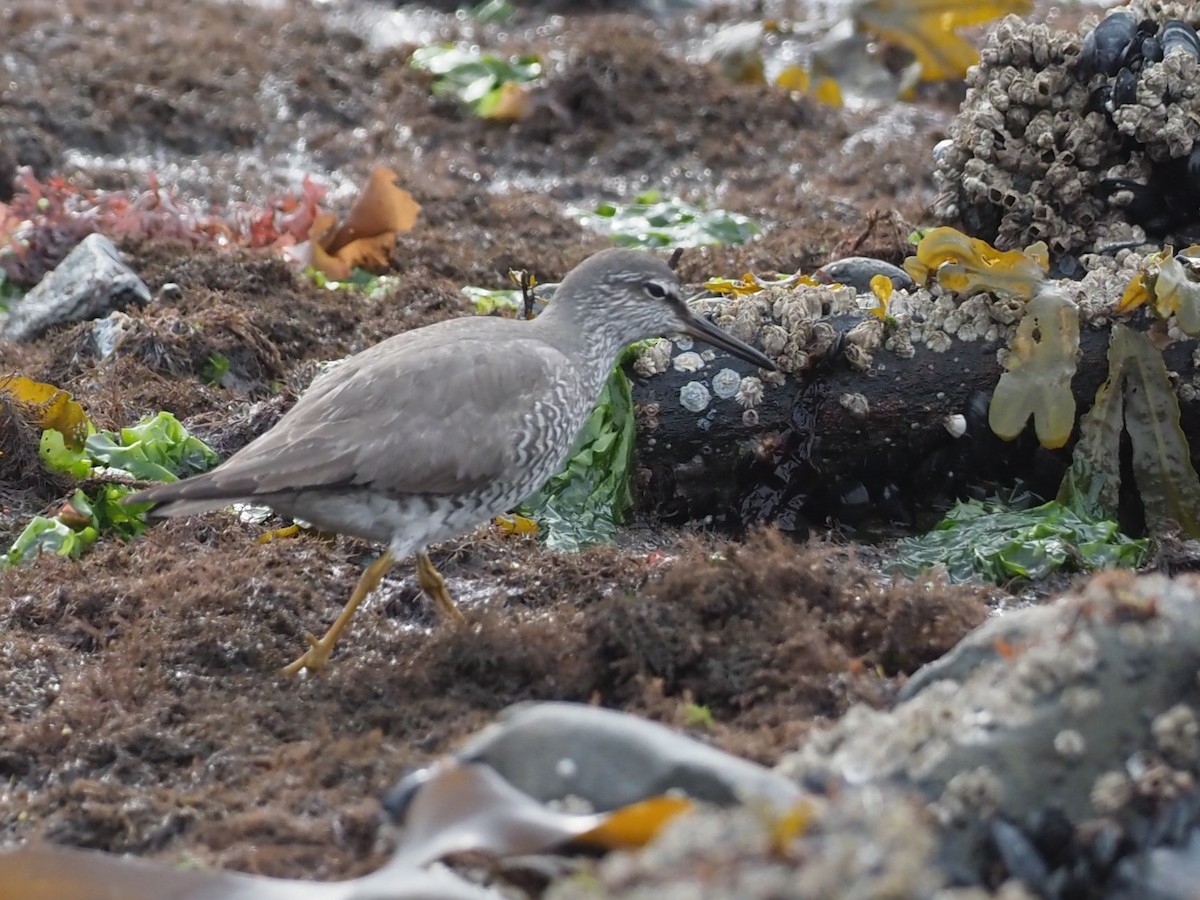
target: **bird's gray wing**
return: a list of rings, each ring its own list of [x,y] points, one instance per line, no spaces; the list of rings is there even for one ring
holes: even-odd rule
[[[243,499],[309,488],[370,485],[394,493],[450,494],[473,490],[509,472],[516,464],[517,444],[529,434],[534,405],[550,396],[557,376],[570,369],[569,360],[544,342],[505,335],[503,341],[459,337],[419,347],[397,345],[402,334],[347,361],[321,376],[276,426],[209,473],[142,492],[139,501],[167,502],[176,500]]]

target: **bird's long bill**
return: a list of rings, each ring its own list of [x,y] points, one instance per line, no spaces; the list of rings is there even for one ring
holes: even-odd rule
[[[728,334],[707,320],[695,315],[691,315],[685,328],[686,334],[710,344],[761,368],[771,371],[776,370],[776,365],[761,352]]]

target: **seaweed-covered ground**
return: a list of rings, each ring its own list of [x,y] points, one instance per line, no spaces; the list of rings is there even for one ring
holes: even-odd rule
[[[930,156],[956,108],[953,95],[856,111],[832,109],[768,86],[738,84],[690,52],[705,32],[750,13],[718,6],[659,14],[616,2],[523,7],[507,26],[482,26],[448,12],[368,3],[189,3],[185,12],[167,0],[13,0],[0,14],[6,41],[0,111],[0,190],[22,165],[102,190],[145,186],[152,176],[193,200],[259,202],[309,176],[331,188],[329,205],[345,204],[376,163],[390,166],[423,207],[416,228],[400,237],[391,259],[399,284],[378,297],[319,289],[276,257],[157,241],[126,241],[121,249],[157,299],[138,314],[150,338],[113,361],[96,362],[86,324],[58,329],[29,344],[0,343],[0,369],[68,388],[103,429],[167,409],[225,456],[268,427],[325,361],[359,350],[395,332],[469,311],[462,285],[504,286],[512,266],[551,281],[608,241],[578,226],[567,207],[656,189],[754,217],[765,234],[747,245],[687,252],[684,278],[812,268],[851,251],[896,260],[933,195]],[[406,770],[450,749],[514,700],[587,700],[687,727],[725,749],[771,763],[814,725],[838,718],[852,703],[887,704],[909,672],[944,653],[983,618],[996,596],[932,581],[887,583],[870,568],[871,551],[831,539],[798,544],[767,531],[737,538],[637,523],[613,546],[565,555],[487,528],[434,553],[469,618],[465,628],[438,628],[407,566],[398,567],[359,616],[328,674],[292,681],[275,672],[300,651],[304,634],[330,623],[375,548],[308,535],[259,543],[264,527],[217,514],[157,525],[135,542],[102,541],[78,562],[52,557],[0,573],[0,843],[32,838],[289,877],[342,878],[376,868],[388,849],[378,835],[379,794]],[[533,48],[550,60],[549,85],[534,116],[513,126],[484,122],[429,90],[428,78],[405,64],[412,45],[463,36],[513,52]],[[7,545],[29,515],[61,505],[67,486],[30,469],[29,440],[9,427],[0,461],[0,536]],[[207,384],[202,369],[219,352],[238,375],[231,388]]]

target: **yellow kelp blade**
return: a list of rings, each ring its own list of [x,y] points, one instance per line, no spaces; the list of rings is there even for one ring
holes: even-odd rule
[[[494,517],[493,523],[503,534],[522,535],[530,535],[537,534],[539,530],[537,522],[524,516],[514,515],[503,515]]]
[[[922,81],[933,81],[963,78],[970,66],[978,62],[979,57],[975,47],[957,34],[956,29],[984,23],[1008,14],[1026,14],[1032,10],[1032,0],[866,0],[857,6],[853,14],[860,27],[882,38],[899,44],[912,52],[920,63]]]
[[[917,256],[906,259],[904,268],[918,284],[923,284],[932,273],[940,285],[963,296],[989,291],[1024,299],[1033,296],[1045,279],[1049,266],[1048,253],[1044,243],[1040,241],[1023,250],[1001,251],[982,240],[971,237],[950,227],[938,227],[928,231],[917,244]]]
[[[814,80],[808,71],[801,65],[793,65],[785,68],[776,79],[776,84],[786,90],[802,93],[825,105],[840,109],[844,102],[841,87],[835,78],[824,76],[819,77]]]
[[[894,283],[888,275],[878,274],[871,278],[870,283],[871,291],[878,301],[878,305],[870,310],[871,314],[884,320],[887,316],[889,303],[894,291]]]
[[[31,411],[33,422],[43,430],[54,429],[63,435],[64,443],[69,449],[81,450],[89,433],[90,421],[80,404],[74,400],[68,392],[49,384],[36,381],[23,376],[14,375],[0,376],[0,395],[6,395],[21,406]]]
[[[683,797],[663,795],[635,803],[609,813],[602,824],[576,838],[574,842],[607,849],[621,849],[639,847],[649,843],[670,820],[694,807],[693,802]]]
[[[1074,428],[1076,405],[1071,388],[1079,345],[1079,312],[1074,303],[1057,291],[1045,290],[1030,301],[1011,341],[1005,371],[994,390],[989,409],[989,425],[994,433],[1005,440],[1012,440],[1022,432],[1029,417],[1033,416],[1038,439],[1043,446],[1052,449],[1065,446]]]

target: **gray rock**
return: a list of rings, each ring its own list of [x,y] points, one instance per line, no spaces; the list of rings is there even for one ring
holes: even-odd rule
[[[115,310],[123,310],[132,304],[145,304],[151,300],[150,290],[138,276],[121,261],[117,248],[106,236],[95,233],[85,238],[70,254],[13,308],[4,326],[4,336],[16,342],[28,342],[36,339],[55,326],[97,318]]]
[[[458,754],[463,760],[487,762],[518,789],[544,802],[570,796],[587,799],[597,811],[611,810],[674,790],[698,800],[724,805],[759,800],[792,803],[802,795],[795,785],[766,768],[718,750],[661,725],[631,715],[582,704],[562,703],[529,703],[509,708],[499,722],[469,742]]]
[[[747,802],[785,806],[795,803],[803,794],[796,785],[766,768],[708,746],[658,724],[634,716],[581,704],[563,703],[527,703],[509,708],[498,721],[467,743],[456,756],[464,762],[482,762],[492,767],[512,786],[538,801],[549,802],[569,797],[584,800],[596,811],[609,811],[675,790],[697,800],[723,805]],[[398,783],[384,804],[397,819],[423,778],[420,772]]]
[[[791,834],[776,821],[751,807],[706,808],[672,821],[655,841],[641,851],[609,853],[590,873],[557,881],[546,893],[547,900],[592,900],[603,897],[631,900],[821,900],[940,899],[945,877],[935,864],[936,832],[916,800],[893,788],[881,785],[843,791],[833,802],[811,801],[797,807],[807,819]]]
[[[840,778],[854,785],[888,781],[920,790],[943,829],[945,852],[939,857],[957,871],[980,871],[979,849],[986,841],[989,820],[998,815],[1017,823],[1053,806],[1077,824],[1102,816],[1120,817],[1135,804],[1164,804],[1193,789],[1200,770],[1200,579],[1106,573],[1053,604],[1015,611],[981,625],[947,656],[914,677],[907,699],[889,713],[859,707],[781,762],[780,771],[799,781],[807,777]]]
[[[869,257],[854,256],[833,261],[816,270],[813,277],[824,283],[836,283],[854,287],[860,293],[871,293],[870,280],[881,273],[890,279],[897,290],[913,290],[916,286],[911,277],[901,268],[887,262]]]
[[[1200,896],[1200,832],[1194,833],[1185,846],[1156,848],[1137,860],[1124,860],[1118,870],[1115,888],[1111,895],[1112,900],[1181,900]]]

